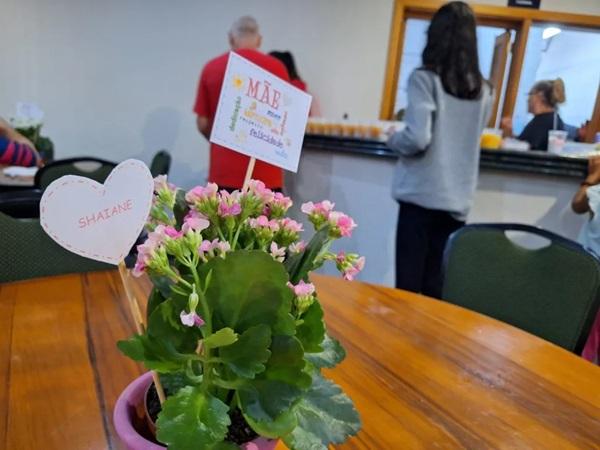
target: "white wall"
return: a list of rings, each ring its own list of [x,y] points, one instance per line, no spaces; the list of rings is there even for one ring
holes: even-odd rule
[[[55,141],[57,156],[92,155],[118,161],[134,155],[148,162],[158,148],[168,148],[174,155],[173,181],[187,187],[203,182],[207,171],[207,144],[197,133],[192,108],[200,69],[207,60],[227,50],[227,31],[234,19],[244,14],[253,14],[262,26],[263,50],[288,49],[295,53],[300,72],[321,101],[324,115],[340,118],[345,111],[352,117],[376,118],[379,109],[392,7],[392,0],[305,0],[301,1],[231,0],[212,1],[182,0],[171,2],[155,0],[2,0],[0,16],[0,38],[3,66],[0,72],[0,116],[11,116],[16,101],[34,101],[47,113],[44,132]]]
[[[45,133],[55,141],[58,157],[93,155],[118,161],[134,155],[148,162],[157,148],[168,148],[174,155],[173,181],[187,187],[204,181],[207,169],[207,144],[197,135],[191,110],[199,71],[208,59],[227,49],[226,31],[234,19],[243,14],[253,13],[262,25],[265,49],[290,49],[295,53],[301,74],[320,99],[324,115],[339,118],[344,112],[356,119],[377,117],[380,104],[393,0],[219,0],[179,0],[175,2],[151,0],[0,0],[0,46],[3,65],[0,75],[0,115],[10,116],[17,101],[34,101],[46,112]],[[600,0],[542,0],[543,9],[600,14]],[[480,0],[477,2],[505,5],[505,0]]]

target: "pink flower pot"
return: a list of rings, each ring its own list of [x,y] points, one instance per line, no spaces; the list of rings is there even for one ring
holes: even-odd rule
[[[143,407],[145,393],[152,380],[151,373],[148,372],[139,377],[129,384],[119,397],[114,409],[113,420],[116,431],[122,441],[128,450],[163,450],[167,448],[150,440],[151,438],[148,434],[144,436],[142,431],[137,431],[144,428],[144,416],[137,412]],[[242,445],[241,448],[245,450],[274,450],[278,440],[272,440],[259,437],[252,441]]]

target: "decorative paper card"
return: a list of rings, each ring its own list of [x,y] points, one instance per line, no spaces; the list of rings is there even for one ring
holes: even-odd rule
[[[228,63],[212,130],[210,141],[236,151],[294,172],[297,170],[312,97],[231,51]]]
[[[152,177],[146,165],[138,160],[130,159],[119,164],[110,174],[103,185],[88,178],[70,175],[64,176],[51,183],[42,196],[40,207],[40,219],[42,227],[50,237],[67,250],[82,256],[116,265],[126,256],[140,234],[149,214],[152,203],[154,185]]]

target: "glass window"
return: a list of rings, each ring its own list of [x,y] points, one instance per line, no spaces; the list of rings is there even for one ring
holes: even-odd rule
[[[407,101],[407,84],[410,74],[417,68],[421,66],[421,54],[426,44],[427,32],[430,20],[409,18],[406,23],[403,49],[396,96],[395,109],[396,115],[406,107]],[[505,28],[479,25],[477,27],[478,53],[481,71],[484,78],[489,79],[492,74],[497,38],[507,32]],[[506,60],[502,62],[504,75],[501,90],[501,104],[505,89],[507,78],[506,74],[510,65],[510,51]],[[514,41],[514,30],[509,30],[510,36],[508,44]]]
[[[527,110],[527,94],[536,81],[551,79],[562,78],[565,85],[566,102],[560,106],[559,113],[565,123],[574,127],[579,127],[591,118],[600,81],[600,32],[588,29],[584,29],[560,25],[534,24],[529,32],[524,63],[521,74],[513,121],[514,134],[519,134],[532,117]]]

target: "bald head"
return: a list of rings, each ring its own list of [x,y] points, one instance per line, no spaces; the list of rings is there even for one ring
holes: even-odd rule
[[[232,50],[244,48],[257,49],[260,47],[262,38],[260,34],[258,24],[254,18],[250,16],[243,16],[234,22],[229,32],[229,40]]]

